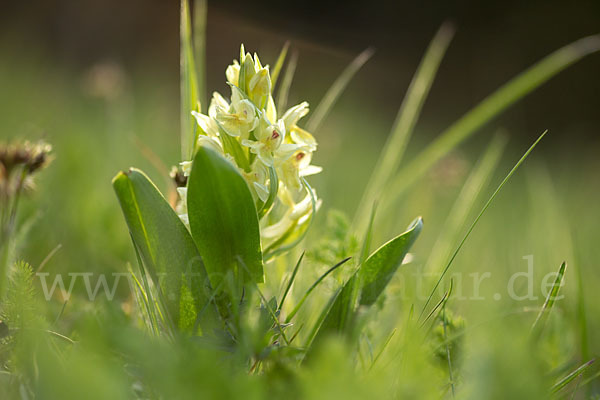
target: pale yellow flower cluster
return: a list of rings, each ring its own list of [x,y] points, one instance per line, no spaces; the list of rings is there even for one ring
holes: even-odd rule
[[[315,192],[303,184],[303,177],[321,172],[321,168],[311,165],[312,153],[317,149],[317,142],[311,134],[298,126],[298,121],[309,113],[309,104],[304,102],[294,106],[279,116],[272,95],[272,84],[268,65],[263,66],[256,54],[246,53],[242,44],[240,54],[240,61],[235,60],[226,70],[227,81],[231,89],[230,102],[215,91],[206,114],[191,111],[198,123],[199,131],[197,146],[207,146],[220,153],[238,167],[248,183],[261,217],[261,236],[265,246],[303,226],[312,214],[314,204],[318,204]],[[185,206],[187,189],[181,187],[179,191],[182,201],[179,212],[182,219],[187,223],[187,210]],[[191,160],[181,163],[184,174],[189,174]]]

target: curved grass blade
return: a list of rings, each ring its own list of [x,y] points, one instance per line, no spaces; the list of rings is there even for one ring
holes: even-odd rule
[[[406,232],[389,241],[383,245],[370,256],[363,264],[360,268],[358,273],[360,281],[360,305],[369,306],[375,303],[388,284],[422,229],[423,221],[421,216],[412,222]]]
[[[203,146],[199,148],[194,159],[188,185],[188,212],[191,233],[201,255],[212,287],[221,287],[222,280],[230,273],[242,282],[250,279],[256,282],[263,282],[263,268],[258,219],[251,193],[246,182],[236,167],[229,161],[211,149]],[[248,270],[249,276],[245,273],[244,268]],[[244,266],[240,265],[240,259]]]
[[[306,252],[302,252],[302,253],[296,264],[296,265],[289,280],[285,290],[281,298],[280,305],[279,303],[278,311],[280,311],[281,310],[289,292],[294,281],[300,266]]]
[[[398,328],[394,328],[390,335],[388,337],[383,344],[381,348],[375,356],[372,361],[371,364],[368,369],[368,372],[370,372],[381,356],[382,355],[396,333]]]
[[[485,204],[463,237],[440,276],[428,298],[421,312],[418,320],[420,321],[426,309],[439,285],[468,238],[476,225],[502,188],[508,181],[533,150],[541,140],[547,133],[545,130],[525,153],[515,165],[499,185]]]
[[[576,41],[555,51],[502,86],[441,133],[439,137],[426,148],[404,168],[400,172],[393,181],[389,192],[390,198],[388,199],[391,205],[410,186],[418,180],[426,171],[457,146],[476,132],[488,122],[512,105],[560,72],[584,57],[600,50],[600,35],[594,35]]]
[[[287,104],[289,92],[298,62],[298,51],[293,51],[292,53],[280,86],[277,97],[277,108],[281,113],[285,109]]]
[[[559,381],[554,385],[553,385],[551,390],[554,395],[564,388],[575,379],[587,370],[595,361],[595,359],[592,359],[579,367],[575,370]]]
[[[144,267],[162,294],[160,301],[165,303],[166,310],[175,325],[184,330],[191,328],[195,319],[195,313],[208,302],[209,295],[204,285],[206,281],[206,273],[199,253],[188,231],[179,218],[158,190],[143,172],[132,168],[127,172],[121,172],[113,179],[113,186],[121,206],[137,252]],[[189,293],[194,299],[186,298],[185,293]]]
[[[283,67],[283,65],[289,49],[290,43],[289,41],[286,41],[278,57],[273,69],[270,74],[271,76],[272,88],[275,88],[280,73]]]
[[[367,208],[373,203],[375,199],[380,197],[384,189],[392,177],[397,171],[425,101],[427,97],[439,67],[454,34],[454,26],[446,21],[439,29],[430,43],[415,73],[401,105],[393,127],[371,176],[355,217],[355,222],[360,232],[367,214]]]
[[[451,295],[453,287],[453,280],[451,279],[449,288],[444,294],[441,300],[436,304],[431,311],[423,321],[420,326],[423,327],[426,323],[435,313],[441,307],[445,306],[445,304]]]
[[[372,242],[372,236],[375,216],[376,214],[377,203],[375,202],[372,208],[368,226],[363,243],[360,255],[359,264],[360,265],[367,259],[369,255]]]
[[[451,254],[453,244],[459,240],[461,231],[463,230],[466,220],[479,196],[486,185],[497,166],[507,142],[506,136],[502,135],[496,135],[467,179],[450,211],[439,236],[434,245],[423,270],[429,272],[436,268],[443,267],[443,264]]]
[[[358,71],[371,57],[374,53],[374,49],[370,47],[359,54],[343,71],[328,90],[310,118],[307,124],[307,130],[313,132],[317,130],[336,102],[353,77]]]
[[[556,300],[561,286],[563,281],[565,270],[567,266],[566,262],[563,262],[559,268],[556,278],[551,290],[548,294],[546,298],[542,308],[537,316],[535,321],[531,328],[532,332],[536,332],[539,334],[543,328],[547,320],[549,314]]]
[[[207,10],[207,0],[194,0],[193,15],[193,44],[196,67],[198,102],[207,109],[206,90],[206,32]]]
[[[328,275],[341,266],[351,259],[351,257],[347,257],[347,258],[341,261],[332,267],[319,277],[311,286],[306,292],[300,301],[290,313],[286,318],[285,323],[289,323],[297,313],[313,290],[325,279]]]

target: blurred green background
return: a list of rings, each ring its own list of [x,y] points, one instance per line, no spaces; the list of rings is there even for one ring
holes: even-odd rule
[[[178,3],[161,1],[52,1],[5,3],[0,18],[0,141],[43,138],[54,145],[55,161],[39,180],[39,188],[25,204],[24,219],[32,220],[31,237],[19,254],[36,266],[58,245],[63,245],[46,267],[46,272],[120,272],[134,258],[129,237],[110,183],[117,171],[134,165],[146,171],[162,189],[168,188],[164,172],[179,161],[179,82]],[[507,80],[552,51],[576,39],[600,32],[600,2],[584,0],[568,3],[562,1],[420,2],[346,1],[343,7],[333,2],[259,2],[225,1],[209,3],[207,34],[207,89],[227,93],[223,70],[238,53],[240,41],[271,65],[287,39],[300,57],[290,96],[290,105],[306,99],[314,108],[332,81],[360,50],[372,45],[377,52],[353,80],[320,131],[314,133],[320,145],[313,162],[324,167],[324,173],[311,179],[324,203],[308,243],[315,243],[325,226],[328,210],[339,209],[352,216],[408,85],[429,40],[443,21],[453,20],[458,29],[432,89],[407,154],[408,160],[448,125]],[[411,292],[411,273],[422,266],[439,236],[452,205],[468,174],[496,132],[501,131],[510,139],[499,167],[476,205],[480,206],[537,135],[548,128],[550,133],[494,203],[455,262],[452,272],[492,271],[492,278],[481,284],[481,295],[489,300],[496,293],[504,293],[509,275],[527,269],[523,256],[534,255],[536,292],[542,277],[567,259],[569,265],[563,305],[573,338],[565,346],[579,349],[582,359],[600,352],[600,310],[596,292],[600,286],[600,225],[600,131],[600,55],[593,55],[568,69],[509,110],[441,162],[399,202],[395,213],[376,228],[377,245],[401,230],[417,215],[424,215],[425,229],[414,250],[415,260],[395,281],[396,287]],[[504,302],[456,300],[456,309],[476,321]],[[399,320],[391,306],[387,310],[390,326]],[[542,299],[525,304],[539,305]]]

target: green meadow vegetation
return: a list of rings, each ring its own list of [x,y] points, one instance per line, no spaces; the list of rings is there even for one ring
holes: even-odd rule
[[[344,152],[328,156],[328,135],[334,130],[351,132],[357,115],[336,116],[336,104],[374,51],[365,49],[326,87],[319,104],[289,103],[291,87],[302,96],[302,83],[294,80],[299,56],[291,42],[284,45],[277,57],[267,60],[241,45],[239,59],[223,67],[228,93],[212,94],[216,83],[206,81],[206,2],[181,0],[180,107],[150,77],[140,74],[127,83],[116,66],[102,64],[79,80],[68,70],[38,69],[44,56],[24,53],[17,64],[0,64],[0,108],[4,111],[0,127],[0,399],[129,399],[264,398],[567,399],[599,399],[600,307],[595,290],[600,287],[598,236],[599,162],[592,149],[579,149],[559,160],[537,154],[550,135],[561,134],[541,126],[535,141],[524,147],[510,143],[505,133],[488,130],[488,124],[523,98],[585,57],[599,57],[600,35],[585,37],[554,51],[499,87],[426,143],[419,138],[419,118],[456,28],[444,23],[428,45],[403,98],[391,131],[384,142],[362,135],[345,135]],[[374,121],[369,127],[383,132],[386,124]],[[173,126],[173,111],[179,112],[179,126]],[[352,206],[334,207],[346,197]]]

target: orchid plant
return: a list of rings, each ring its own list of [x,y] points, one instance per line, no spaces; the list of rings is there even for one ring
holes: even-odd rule
[[[286,237],[299,236],[293,233],[304,230],[319,203],[315,191],[304,181],[304,177],[321,172],[321,168],[311,164],[312,154],[317,148],[317,143],[312,134],[298,126],[299,120],[309,113],[308,102],[303,102],[278,115],[272,92],[273,85],[268,65],[263,66],[257,54],[246,53],[242,44],[240,51],[240,61],[235,60],[226,70],[227,82],[231,89],[231,99],[229,103],[219,92],[214,92],[206,114],[195,111],[190,111],[198,123],[196,148],[206,146],[216,152],[234,165],[247,182],[260,218],[260,234],[263,247],[272,251],[283,246]],[[181,199],[177,208],[180,217],[184,223],[189,224],[187,209],[187,186],[177,188]],[[192,168],[192,160],[180,163],[184,176],[188,177]]]
[[[345,264],[351,257],[341,259],[321,276],[291,308],[286,302],[304,256],[294,260],[290,251],[301,243],[321,203],[305,177],[321,172],[321,168],[310,164],[318,143],[310,131],[315,131],[350,79],[372,54],[370,48],[360,54],[333,84],[304,130],[300,121],[310,112],[308,103],[302,102],[283,112],[285,101],[275,101],[273,92],[287,55],[287,44],[271,69],[241,46],[239,58],[226,68],[225,76],[231,91],[229,100],[215,91],[207,107],[201,101],[204,88],[201,76],[203,56],[204,37],[193,32],[188,1],[181,0],[181,122],[182,161],[172,173],[179,197],[177,204],[171,205],[143,172],[135,168],[119,173],[112,182],[127,222],[140,269],[131,271],[140,312],[148,330],[159,336],[199,338],[201,343],[241,355],[251,372],[257,370],[257,365],[283,357],[305,360],[322,339],[332,334],[344,337],[356,344],[370,307],[377,303],[424,226],[422,219],[417,217],[405,231],[372,251],[373,226],[377,224],[374,205],[379,202],[380,214],[387,218],[396,200],[433,165],[486,123],[528,93],[574,62],[600,48],[597,37],[584,38],[551,54],[503,86],[458,120],[402,169],[398,168],[415,123],[453,33],[451,25],[443,25],[431,43],[411,84],[395,125],[367,187],[351,228],[350,236],[362,241],[346,280],[327,302],[312,328],[298,335],[305,323],[297,323],[298,311],[306,299],[328,274]],[[471,232],[498,192],[539,141],[541,136],[518,162],[485,205],[449,259],[416,321],[422,326],[428,321],[450,321],[445,308],[452,286],[435,306],[430,303],[450,266]],[[289,267],[279,287],[285,288],[280,295],[264,295],[265,265],[272,262]],[[488,151],[491,155],[501,152],[502,143],[494,139]],[[280,95],[286,98],[291,78],[283,80]]]

